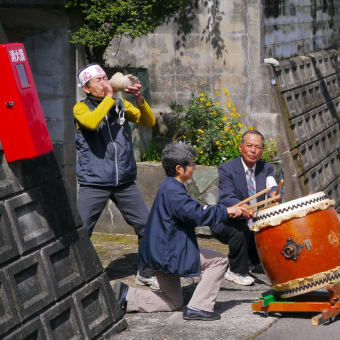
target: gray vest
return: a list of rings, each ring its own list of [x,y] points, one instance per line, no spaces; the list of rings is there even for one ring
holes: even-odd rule
[[[137,171],[135,158],[133,152],[131,130],[127,118],[121,126],[118,121],[120,111],[124,109],[123,104],[121,99],[115,97],[115,105],[103,120],[95,131],[87,129],[79,124],[80,128],[75,130],[75,135],[77,154],[77,165],[76,163],[78,183],[85,185],[112,186],[117,186],[135,181]],[[101,100],[89,96],[83,101],[88,107],[92,111],[100,104]]]

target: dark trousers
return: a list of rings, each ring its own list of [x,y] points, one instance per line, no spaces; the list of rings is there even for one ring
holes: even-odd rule
[[[148,219],[149,211],[137,186],[134,182],[116,187],[110,187],[94,186],[80,185],[78,193],[77,208],[83,223],[84,227],[88,229],[89,238],[91,236],[94,228],[99,218],[109,199],[113,201],[121,213],[126,222],[133,227],[135,232],[138,236],[139,241],[143,237],[145,225]],[[139,265],[139,271],[142,276],[147,277],[153,276],[152,270],[141,265]]]
[[[252,265],[260,263],[255,243],[254,232],[250,231],[248,226],[245,221],[240,220],[240,223],[230,224],[220,223],[213,231],[215,237],[221,242],[229,245],[229,252],[228,256],[231,271],[239,274],[244,275],[249,273],[249,260]]]

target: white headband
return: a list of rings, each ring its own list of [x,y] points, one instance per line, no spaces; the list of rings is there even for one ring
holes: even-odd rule
[[[82,86],[86,84],[89,80],[96,76],[101,75],[106,75],[106,74],[102,68],[99,65],[95,64],[96,65],[91,65],[79,73],[79,80],[80,82],[79,86]]]

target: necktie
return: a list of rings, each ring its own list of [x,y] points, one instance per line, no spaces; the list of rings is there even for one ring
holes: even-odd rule
[[[254,182],[254,175],[253,177],[254,170],[252,169],[248,169],[246,172],[246,176],[248,191],[249,196],[251,196],[255,194],[256,192]],[[257,199],[255,198],[249,202],[250,205],[255,204],[257,201]],[[248,226],[251,226],[252,222],[252,219],[248,220]]]
[[[255,194],[256,193],[253,176],[254,170],[252,169],[248,169],[246,174],[246,178],[247,182],[248,192],[249,196],[251,196]],[[251,201],[250,204],[256,203],[256,199],[255,199]]]

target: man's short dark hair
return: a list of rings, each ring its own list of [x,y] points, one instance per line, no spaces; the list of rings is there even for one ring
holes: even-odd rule
[[[262,140],[262,147],[264,147],[265,139],[265,138],[262,133],[257,130],[250,130],[246,131],[242,136],[241,139],[241,144],[243,144],[245,140],[246,135],[251,134],[255,134],[260,136]]]
[[[169,144],[163,149],[162,156],[162,164],[164,169],[167,176],[176,177],[176,166],[181,165],[185,170],[187,165],[189,165],[193,160],[195,156],[195,152],[193,147],[183,142],[173,143]]]

